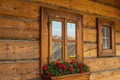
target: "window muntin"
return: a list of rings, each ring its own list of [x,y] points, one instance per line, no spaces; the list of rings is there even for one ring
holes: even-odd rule
[[[62,29],[63,25],[61,24],[64,24],[60,21],[56,20],[52,20],[52,55],[51,55],[52,57],[51,61],[63,60],[62,59],[62,55],[63,51],[62,50],[62,46],[63,44],[62,43],[63,39],[62,36],[63,38],[62,33],[63,32]]]
[[[97,19],[98,21],[98,56],[102,57],[105,56],[115,56],[115,22],[107,19]]]
[[[111,33],[110,35],[111,31],[110,27],[104,27],[106,26],[102,27],[102,32],[103,44],[103,49],[111,49]]]
[[[77,42],[78,44],[77,39],[77,31],[76,22],[74,21],[69,21],[69,20],[65,22],[61,22],[65,20],[54,18],[50,20],[52,20],[52,27],[51,25],[52,29],[51,27],[52,31],[52,50],[51,61],[63,60],[63,56],[66,60],[77,59]],[[62,21],[59,21],[60,20]],[[64,26],[65,25],[67,26]]]
[[[76,50],[77,52],[76,43],[76,39],[77,41],[76,37],[77,35],[75,34],[77,34],[76,30],[77,26],[76,28],[76,23],[72,22],[67,22],[67,42],[68,46],[67,44],[68,51],[67,49],[68,53],[67,52],[68,57],[67,55],[68,59],[76,59],[77,57]]]
[[[83,34],[82,30],[83,32],[82,21],[82,15],[74,13],[63,11],[55,9],[45,8],[46,7],[42,8],[41,9],[41,15],[40,22],[41,20],[40,25],[41,23],[40,32],[40,57],[41,65],[41,69],[42,71],[42,66],[43,66],[51,62],[52,61],[60,60],[61,59],[63,61],[69,61],[68,52],[68,44],[69,42],[73,42],[76,43],[76,50],[77,60],[82,62],[83,60]],[[75,40],[67,40],[67,25],[68,21],[70,23],[75,23],[76,27],[76,31],[75,34],[76,32]],[[55,33],[53,32],[52,31],[52,20],[54,25],[54,21],[57,22],[62,22],[62,27],[63,28],[59,27],[61,31],[59,33],[62,35],[58,35],[57,31],[57,29]],[[57,50],[52,49],[57,47],[54,46],[56,45],[60,47],[56,49]],[[61,50],[57,53],[59,54],[55,53],[55,52],[60,49]],[[57,34],[58,38],[57,36],[55,39],[55,37],[53,38],[56,34]],[[56,55],[60,55],[60,57],[56,57]],[[58,39],[59,36],[60,37],[62,38]]]

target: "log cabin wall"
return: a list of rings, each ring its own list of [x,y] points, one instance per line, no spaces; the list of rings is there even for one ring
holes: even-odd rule
[[[48,7],[56,9],[70,11],[84,15],[83,16],[83,23],[84,31],[83,29],[84,37],[84,59],[85,63],[91,66],[91,70],[92,74],[91,75],[90,80],[119,80],[120,78],[120,10],[118,7],[110,6],[109,5],[96,2],[93,1],[95,0],[0,0],[0,80],[38,80],[40,77],[40,70],[39,72],[40,66],[39,67],[40,63],[39,59],[40,57],[39,51],[40,49],[39,45],[40,37],[40,8],[41,6],[46,7]],[[97,35],[96,18],[104,18],[112,20],[114,20],[116,24],[115,25],[116,31],[115,29],[116,45],[116,56],[114,57],[110,57],[98,58],[97,55]]]

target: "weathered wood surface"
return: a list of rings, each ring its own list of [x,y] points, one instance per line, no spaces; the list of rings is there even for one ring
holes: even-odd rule
[[[96,28],[96,17],[94,16],[89,15],[85,14],[83,16],[83,26],[85,27],[92,28]]]
[[[97,30],[95,29],[84,28],[83,33],[84,36],[83,37],[85,42],[97,42]]]
[[[92,44],[94,43],[84,43],[84,49],[83,47],[84,51],[83,49],[84,58],[93,57],[97,57],[97,44],[96,43]]]
[[[7,63],[3,61],[0,62],[0,80],[27,80],[33,80],[34,78],[38,78],[40,77],[39,72],[39,62],[32,62],[33,59],[39,59],[40,55],[39,54],[39,48],[40,50],[38,39],[39,41],[40,24],[39,26],[40,12],[40,5],[45,6],[53,8],[57,7],[59,9],[71,11],[83,14],[83,21],[84,31],[84,58],[97,57],[97,39],[96,20],[97,16],[103,15],[101,17],[112,19],[118,19],[120,20],[120,10],[112,7],[97,3],[87,0],[36,0],[30,0],[32,1],[24,0],[0,0],[0,51],[0,60],[14,60],[14,61],[10,61],[13,63]],[[86,58],[85,63],[91,66],[91,71],[99,71],[97,72],[104,70],[115,69],[120,68],[120,58],[118,57],[112,57],[110,58],[95,58],[87,59]],[[96,74],[94,77],[94,74],[92,80],[108,80],[108,76],[109,76],[111,80],[118,80],[120,77],[119,78],[120,71],[113,71],[109,73],[106,72],[102,74]],[[119,30],[120,32],[120,21],[117,21],[116,22],[116,33],[116,42],[120,44],[120,38],[119,40],[120,35]],[[120,46],[116,44],[116,55],[120,57]],[[29,62],[14,62],[16,60],[20,60],[22,61],[26,60],[29,59]],[[48,52],[47,49],[49,47],[44,46],[46,51],[44,52]],[[47,32],[47,28],[46,30],[45,28],[44,32]],[[73,10],[68,10],[68,8],[70,8]],[[45,62],[47,62],[47,60],[45,57]],[[46,39],[46,36],[42,38]],[[15,40],[11,40],[13,39],[17,39],[17,41]],[[44,44],[49,44],[47,43],[41,43]],[[82,13],[87,13],[86,15]],[[34,2],[37,1],[39,2]],[[45,34],[48,35],[47,33]],[[5,39],[7,40],[2,40]]]
[[[0,40],[0,60],[10,60],[25,59],[39,59],[39,42],[37,41],[28,41],[16,40],[18,41],[14,40]]]
[[[65,76],[52,77],[51,80],[89,80],[90,76],[90,73],[88,72],[84,73],[78,74],[80,73],[76,74],[64,75]],[[47,80],[47,79],[46,78],[46,80]]]
[[[118,45],[116,45],[116,56],[120,56],[120,44]]]
[[[22,0],[0,0],[0,15],[6,15],[11,16],[22,17],[29,18],[38,19],[39,15],[39,5],[37,4],[26,2],[22,2]]]
[[[38,19],[39,17],[39,11],[40,11],[39,9],[41,5],[43,6],[47,6],[52,7],[54,8],[56,4],[60,9],[59,5],[60,6],[62,6],[68,8],[72,8],[74,10],[78,10],[75,12],[79,11],[81,13],[89,13],[94,15],[95,14],[96,14],[109,17],[120,19],[120,11],[119,9],[108,6],[102,4],[91,2],[93,1],[85,0],[62,0],[64,1],[58,0],[36,0],[32,1],[22,0],[24,1],[18,0],[1,0],[0,3],[1,7],[0,5],[0,14],[3,15],[13,16],[22,17],[34,19]],[[48,5],[50,4],[54,4],[52,5]],[[44,3],[41,2],[46,2]],[[49,4],[47,4],[48,2]],[[64,9],[63,7],[62,9]],[[36,1],[38,2],[35,2]]]
[[[11,75],[2,74],[1,76],[0,74],[0,80],[4,80],[2,79],[7,80],[40,80],[40,75],[38,74],[32,74],[20,75],[15,75],[11,74]]]
[[[101,71],[105,70],[116,69],[120,68],[120,57],[111,57],[105,58],[107,57],[103,58],[95,58],[85,59],[84,62],[91,67],[91,71]]]
[[[115,29],[116,31],[120,31],[120,21],[116,21],[115,25]]]
[[[68,8],[72,8],[73,9],[81,11],[79,12],[89,13],[101,15],[105,16],[109,17],[107,16],[114,18],[120,19],[120,15],[119,17],[120,13],[120,10],[112,7],[97,3],[87,0],[63,0],[65,1],[57,0],[35,0],[39,2],[39,1],[42,2],[40,1],[53,4],[62,6],[67,7],[68,5]]]
[[[97,2],[107,5],[114,7],[120,8],[120,0],[98,0],[94,1]]]
[[[21,20],[14,20],[14,18],[12,19],[11,17],[10,19],[4,18],[0,18],[0,38],[3,39],[30,39],[28,40],[34,39],[32,40],[37,39],[39,39],[39,22],[33,22],[29,21],[25,20],[27,21]]]
[[[2,79],[7,80],[27,80],[31,78],[38,78],[39,76],[39,63],[37,62],[17,62],[13,63],[0,63],[0,80],[4,80]]]
[[[120,43],[120,32],[115,32],[116,43]]]
[[[120,69],[116,69],[117,70],[102,71],[104,72],[92,73],[90,79],[91,80],[119,80],[120,78]]]

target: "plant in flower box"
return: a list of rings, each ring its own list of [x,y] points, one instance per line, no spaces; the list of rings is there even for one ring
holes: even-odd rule
[[[49,64],[44,66],[43,69],[43,80],[59,80],[57,79],[62,80],[71,80],[72,78],[73,77],[74,77],[73,80],[76,78],[80,77],[79,80],[82,80],[82,76],[83,74],[85,78],[85,76],[88,77],[88,78],[85,79],[88,80],[89,77],[89,74],[88,72],[90,71],[90,67],[83,63],[79,63],[75,60],[72,60],[70,63],[66,62],[62,62],[56,61],[58,62],[52,62]]]

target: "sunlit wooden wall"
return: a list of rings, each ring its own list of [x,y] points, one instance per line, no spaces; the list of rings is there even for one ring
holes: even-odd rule
[[[91,72],[93,72],[91,75],[91,80],[108,80],[108,76],[109,76],[111,80],[119,80],[120,78],[120,9],[113,6],[111,6],[99,3],[92,0],[42,0],[0,0],[0,80],[19,80],[36,79],[40,78],[40,71],[39,73],[40,65],[40,57],[39,53],[40,47],[39,48],[40,34],[40,7],[47,7],[62,10],[74,12],[83,15],[83,23],[84,31],[83,29],[84,37],[84,62],[89,65],[91,66]],[[111,57],[97,58],[97,35],[96,18],[104,18],[112,20],[114,20],[116,24],[115,28],[117,29],[115,31],[116,35],[116,57]]]

